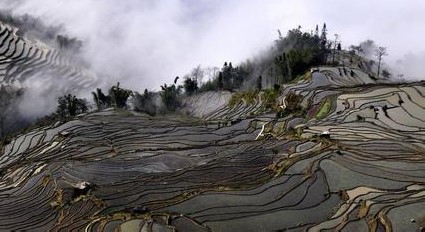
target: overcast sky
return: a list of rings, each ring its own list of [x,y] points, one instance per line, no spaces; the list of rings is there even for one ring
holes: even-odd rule
[[[19,13],[29,13],[40,17],[50,23],[63,23],[71,34],[84,40],[86,55],[96,70],[106,72],[112,75],[126,77],[121,82],[135,90],[145,88],[156,89],[165,82],[171,83],[176,75],[182,76],[198,64],[204,66],[221,66],[224,61],[232,61],[236,63],[252,57],[272,44],[277,37],[277,28],[283,32],[301,25],[304,30],[314,29],[315,25],[326,22],[329,30],[329,37],[333,37],[333,33],[338,33],[343,42],[343,47],[369,39],[374,40],[377,44],[388,47],[389,57],[386,57],[387,62],[403,59],[404,65],[398,67],[411,76],[425,77],[421,70],[425,55],[424,31],[425,27],[425,0],[406,0],[402,1],[388,0],[319,0],[156,0],[9,0],[0,0],[0,7],[5,8],[12,8]]]

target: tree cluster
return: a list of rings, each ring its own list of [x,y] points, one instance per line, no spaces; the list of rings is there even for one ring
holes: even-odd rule
[[[198,91],[198,83],[195,78],[191,78],[187,76],[184,81],[184,82],[183,86],[186,94],[190,96]]]
[[[276,65],[278,65],[280,69],[285,82],[289,81],[304,73],[309,68],[312,66],[318,65],[326,63],[327,56],[330,50],[330,46],[327,40],[327,34],[326,23],[323,26],[321,35],[319,37],[318,26],[316,26],[316,33],[312,33],[302,32],[300,26],[299,28],[290,30],[284,38],[279,31],[279,39],[275,41],[275,47],[278,55],[276,56],[275,61]]]
[[[268,69],[271,65],[276,65],[280,72],[274,83],[286,83],[303,74],[312,66],[325,64],[332,49],[332,44],[335,51],[342,48],[340,42],[337,43],[327,40],[327,33],[326,24],[324,24],[320,33],[317,25],[315,32],[308,33],[301,31],[301,26],[295,29],[289,30],[286,36],[282,36],[282,34],[279,30],[279,37],[275,42],[274,46],[271,52],[253,60],[253,62],[248,60],[235,67],[232,63],[225,62],[223,66],[218,72],[214,72],[213,78],[211,78],[198,89],[202,91],[226,90],[231,91],[243,88],[252,88],[261,89],[263,80],[268,80],[268,77],[262,76],[263,72]]]
[[[221,89],[225,90],[232,91],[241,87],[243,83],[246,79],[249,74],[248,70],[243,66],[233,67],[232,62],[227,63],[226,61],[218,75],[218,88]]]
[[[120,87],[120,83],[118,81],[117,85],[113,86],[109,89],[108,95],[105,95],[100,88],[97,88],[95,92],[92,92],[93,98],[96,105],[98,109],[99,110],[111,107],[118,108],[123,108],[127,106],[127,102],[128,98],[132,95],[132,91],[130,90],[124,89]]]
[[[77,39],[78,38],[69,38],[68,36],[64,35],[57,35],[56,37],[56,41],[58,46],[60,50],[70,51],[79,52],[81,49],[83,45],[82,41]]]
[[[84,113],[88,111],[86,100],[78,98],[72,94],[68,94],[63,96],[59,97],[58,102],[58,104],[56,112],[59,117],[63,118],[75,116],[79,114]]]
[[[171,111],[175,111],[181,104],[180,98],[180,94],[182,90],[182,86],[176,86],[176,82],[175,84],[169,85],[165,84],[161,86],[160,96],[162,101],[164,104],[166,110]]]
[[[120,83],[118,81],[117,85],[111,87],[109,91],[109,98],[110,96],[112,106],[116,108],[123,108],[127,106],[127,102],[128,98],[132,95],[132,91],[130,90],[124,89],[120,87]]]
[[[149,115],[154,116],[157,112],[157,107],[154,100],[154,93],[149,91],[145,89],[143,94],[140,94],[137,92],[134,93],[133,100],[134,110],[137,111],[146,113]]]

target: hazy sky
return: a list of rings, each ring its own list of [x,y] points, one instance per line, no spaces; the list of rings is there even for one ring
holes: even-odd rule
[[[343,47],[358,43],[367,39],[373,39],[377,44],[388,47],[389,56],[386,61],[402,59],[410,65],[398,65],[403,72],[420,77],[425,77],[421,71],[425,57],[424,31],[425,27],[425,0],[359,0],[355,1],[327,0],[171,0],[23,0],[0,0],[0,8],[12,8],[19,13],[29,13],[40,17],[50,23],[63,23],[71,34],[85,40],[86,57],[91,61],[94,69],[126,78],[120,82],[134,89],[150,88],[156,89],[165,82],[171,83],[176,75],[182,76],[200,63],[203,66],[221,66],[224,61],[231,61],[237,63],[251,57],[270,46],[277,37],[277,28],[283,32],[301,25],[304,30],[314,29],[315,25],[326,22],[329,30],[329,37],[333,37],[333,33],[338,33],[343,41]]]

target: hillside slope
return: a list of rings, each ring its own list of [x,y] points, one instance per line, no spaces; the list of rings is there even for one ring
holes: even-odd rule
[[[134,112],[109,110],[80,116],[66,123],[58,123],[20,135],[4,148],[0,157],[0,230],[56,231],[60,230],[115,231],[302,231],[336,230],[349,231],[417,231],[425,226],[425,158],[424,154],[425,126],[425,86],[423,82],[404,84],[378,84],[359,69],[353,71],[355,75],[339,74],[338,68],[319,67],[310,79],[284,86],[280,100],[295,92],[301,96],[301,110],[278,117],[264,109],[264,99],[260,93],[253,102],[242,101],[231,106],[227,104],[231,98],[228,93],[209,93],[187,100],[185,111],[188,116],[172,115],[152,117]]]
[[[99,82],[95,73],[86,68],[76,56],[71,55],[73,51],[65,48],[62,49],[49,46],[34,37],[29,38],[24,35],[18,35],[18,29],[0,21],[0,139],[7,134],[23,128],[38,117],[41,117],[52,113],[58,97],[68,93],[76,93],[87,92],[95,88]]]
[[[10,85],[16,87],[26,87],[36,80],[30,80],[33,78],[43,78],[45,82],[54,81],[58,83],[62,81],[67,83],[70,90],[80,88],[87,88],[97,80],[95,74],[75,63],[70,59],[59,51],[51,48],[35,38],[31,40],[16,34],[17,29],[1,22],[0,23],[0,85]],[[49,80],[52,78],[59,78],[62,80]],[[65,85],[59,87],[65,88]]]

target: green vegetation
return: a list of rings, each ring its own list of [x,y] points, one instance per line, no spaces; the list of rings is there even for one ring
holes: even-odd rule
[[[157,107],[154,102],[154,93],[150,92],[146,89],[145,89],[143,94],[138,94],[140,93],[135,92],[133,98],[134,110],[137,111],[146,113],[152,116],[156,114],[157,112]]]
[[[250,75],[252,71],[250,66],[251,64],[246,63],[236,67],[233,66],[232,62],[225,62],[221,70],[216,73],[216,76],[214,76],[200,87],[200,92],[210,91],[223,90],[232,91],[236,90],[240,90],[240,89],[244,82],[248,80],[248,76]]]
[[[312,72],[311,74],[310,70],[306,71],[303,75],[299,75],[294,79],[290,82],[293,83],[298,83],[298,82],[303,80],[304,81],[308,81],[312,79]]]
[[[219,84],[219,78],[215,78],[217,79],[209,80],[202,85],[199,89],[199,93],[200,92],[215,91],[223,88],[221,87],[220,89]]]
[[[225,62],[219,72],[214,72],[210,79],[200,87],[200,91],[207,91],[226,90],[231,91],[244,89],[256,89],[260,90],[264,88],[263,82],[270,85],[287,83],[303,75],[310,67],[325,64],[332,49],[333,42],[326,40],[327,33],[326,24],[324,24],[320,36],[317,28],[316,33],[303,32],[300,27],[288,31],[287,35],[283,37],[279,30],[279,37],[275,42],[274,46],[271,52],[253,61],[248,60],[240,64],[235,68],[231,62]],[[334,54],[341,45],[339,41],[334,47]]]
[[[331,102],[329,98],[326,98],[321,105],[320,109],[316,115],[316,118],[321,119],[325,118],[329,113],[332,105],[331,106]]]
[[[315,34],[304,32],[301,31],[301,27],[288,31],[287,36],[283,38],[279,30],[279,39],[275,41],[276,43],[277,57],[275,58],[275,62],[281,70],[285,82],[287,82],[302,74],[312,66],[318,65],[326,63],[326,59],[329,52],[329,45],[326,38],[327,32],[326,25],[324,23],[321,36],[318,34],[318,26]]]
[[[123,108],[127,106],[127,102],[128,98],[132,95],[132,92],[133,91],[125,89],[119,87],[120,83],[118,82],[116,86],[112,86],[110,90],[109,89],[109,94],[111,101],[112,106],[116,108]]]
[[[87,103],[86,100],[78,98],[72,94],[68,94],[63,96],[59,97],[58,102],[56,113],[60,118],[72,117],[82,113],[84,113],[88,111]]]
[[[285,103],[286,107],[282,109],[283,108],[278,108],[277,112],[276,113],[276,117],[284,117],[290,114],[304,115],[304,110],[301,106],[300,104],[303,98],[302,95],[299,95],[293,92],[289,92],[286,96],[285,99]]]
[[[127,102],[128,98],[132,95],[132,91],[130,90],[124,89],[120,87],[120,83],[118,81],[117,85],[111,87],[109,91],[109,95],[105,95],[100,88],[97,88],[95,92],[92,92],[93,98],[98,110],[99,110],[111,107],[119,108],[123,108],[127,106]]]
[[[238,92],[233,94],[228,104],[230,108],[231,107],[234,107],[238,105],[242,102],[244,102],[249,105],[250,105],[254,104],[256,99],[258,95],[258,91],[256,90],[251,90],[253,91],[242,92]]]
[[[161,99],[164,104],[166,110],[169,111],[175,111],[181,104],[180,99],[180,95],[182,88],[182,86],[176,86],[176,84],[175,84],[168,86],[165,83],[161,88],[160,95]]]
[[[274,85],[274,88],[272,89],[267,89],[265,90],[263,95],[264,99],[264,104],[265,108],[271,110],[271,109],[275,109],[277,107],[277,103],[276,101],[278,97],[280,94],[280,85]]]
[[[185,81],[184,79],[184,84],[183,86],[186,94],[190,96],[191,95],[192,95],[198,91],[198,84],[196,80],[189,77],[186,77]]]
[[[248,75],[248,73],[243,66],[238,67],[234,68],[231,62],[228,64],[225,62],[221,72],[222,74],[223,88],[226,90],[232,91],[235,89],[239,89],[242,84],[244,80]]]
[[[104,109],[109,107],[110,105],[110,101],[111,101],[109,96],[104,95],[101,89],[99,88],[97,88],[95,92],[92,92],[93,98],[94,101],[96,105],[98,110]]]

